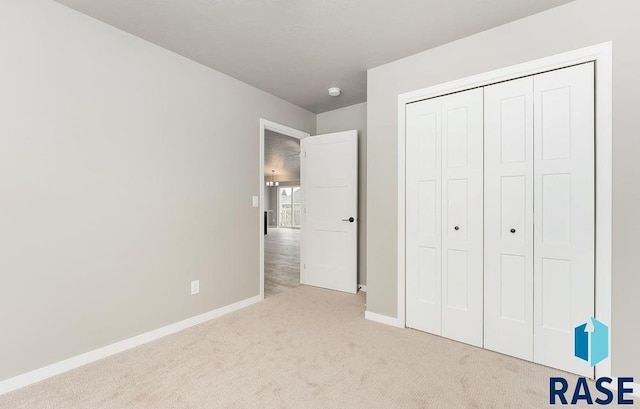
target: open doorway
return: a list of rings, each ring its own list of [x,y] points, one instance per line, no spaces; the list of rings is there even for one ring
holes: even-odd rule
[[[300,180],[300,140],[309,135],[299,131],[266,121],[261,121],[261,182],[262,186],[261,261],[261,294],[266,298],[283,292],[300,284],[300,247],[302,223],[303,191]]]

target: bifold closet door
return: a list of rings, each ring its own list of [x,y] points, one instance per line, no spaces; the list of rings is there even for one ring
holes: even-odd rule
[[[406,320],[407,326],[478,346],[482,346],[482,311],[483,307],[482,274],[483,254],[482,250],[483,228],[482,200],[483,124],[483,89],[476,89],[407,105],[406,115]]]
[[[534,362],[593,378],[593,370],[588,363],[574,357],[574,328],[594,316],[594,232],[595,207],[594,72],[594,63],[587,63],[534,76],[534,332]]]
[[[484,339],[485,348],[528,360],[533,360],[533,289],[533,158],[534,146],[533,123],[533,95],[534,77],[527,77],[485,87],[485,122],[484,173],[485,199],[484,286],[485,296],[484,319],[485,324]]]
[[[483,89],[479,88],[442,97],[442,275],[442,336],[477,346],[483,346]]]
[[[406,110],[406,294],[406,326],[441,336],[441,156],[441,116],[442,98],[437,98],[407,105]]]

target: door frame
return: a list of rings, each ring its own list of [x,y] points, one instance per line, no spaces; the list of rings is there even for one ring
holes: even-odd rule
[[[588,62],[595,62],[595,152],[596,170],[595,181],[596,195],[595,277],[595,318],[610,325],[611,319],[612,214],[612,41],[476,75],[398,95],[398,235],[397,292],[397,320],[390,323],[403,329],[406,325],[406,295],[405,291],[406,267],[406,145],[405,122],[407,104],[452,93],[471,89]],[[609,358],[595,366],[595,377],[611,376],[611,352]],[[609,345],[611,345],[611,327],[609,333]]]
[[[265,186],[264,175],[265,131],[268,130],[287,136],[301,140],[310,136],[310,134],[275,122],[260,118],[259,123],[259,213],[258,222],[259,244],[259,261],[260,277],[259,281],[260,293],[259,292],[260,299],[264,299],[264,190]],[[304,227],[301,225],[300,230]]]

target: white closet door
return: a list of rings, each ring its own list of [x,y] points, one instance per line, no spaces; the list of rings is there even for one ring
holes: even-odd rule
[[[483,345],[483,89],[479,88],[442,97],[442,336],[478,346]]]
[[[406,112],[406,278],[406,326],[439,335],[441,334],[441,108],[442,98],[437,98],[407,105]]]
[[[484,177],[485,199],[484,288],[485,305],[484,312],[484,346],[488,349],[533,361],[533,158],[533,76],[485,87],[485,126]]]
[[[586,376],[593,377],[593,370],[588,363],[574,357],[574,327],[586,322],[594,313],[594,148],[594,71],[593,62],[534,76],[534,197],[535,219],[534,242],[534,362]]]

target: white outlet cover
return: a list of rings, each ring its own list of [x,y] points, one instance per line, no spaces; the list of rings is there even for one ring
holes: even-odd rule
[[[253,207],[259,207],[259,196],[252,196],[252,201]]]
[[[194,295],[199,293],[199,290],[200,284],[199,280],[196,280],[191,282],[191,295]]]

